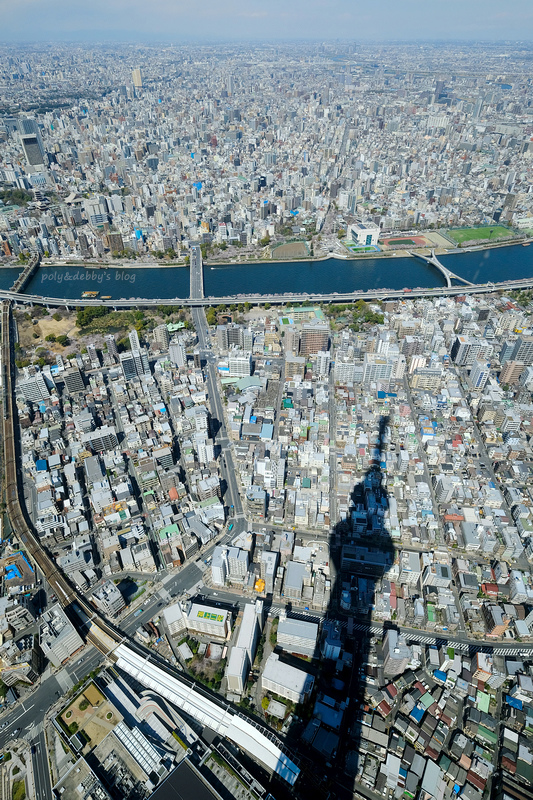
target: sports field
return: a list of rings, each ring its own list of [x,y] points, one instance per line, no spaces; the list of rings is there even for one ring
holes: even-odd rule
[[[422,247],[433,246],[429,239],[422,235],[412,236],[388,238],[389,237],[383,238],[383,245],[388,248],[392,248],[401,246]]]
[[[511,235],[513,231],[506,227],[495,225],[478,228],[468,228],[452,230],[448,230],[448,235],[460,244],[467,241],[476,240],[495,240],[502,237]]]
[[[287,259],[305,257],[309,256],[309,251],[306,242],[298,241],[296,242],[285,243],[277,246],[272,250],[272,258],[277,259]]]

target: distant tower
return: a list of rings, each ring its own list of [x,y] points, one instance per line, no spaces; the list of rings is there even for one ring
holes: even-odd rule
[[[233,95],[235,90],[234,81],[233,75],[229,75],[227,79],[226,84],[226,88],[228,95]]]
[[[143,89],[143,83],[142,76],[140,68],[137,68],[132,71],[132,79],[135,89]]]

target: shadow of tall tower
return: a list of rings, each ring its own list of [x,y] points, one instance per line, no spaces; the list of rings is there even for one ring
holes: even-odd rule
[[[387,616],[387,598],[390,592],[385,577],[394,561],[394,548],[386,520],[389,501],[385,477],[389,417],[381,416],[369,442],[368,464],[362,477],[352,489],[347,517],[336,524],[330,540],[331,595],[323,627],[321,668],[316,678],[314,700],[342,711],[342,720],[337,727],[324,715],[318,728],[316,715],[306,726],[304,720],[290,732],[289,738],[299,742],[299,750],[302,755],[302,774],[297,786],[298,797],[330,797],[349,798],[353,797],[354,779],[362,764],[363,724],[370,708],[377,705],[380,689],[384,682],[382,648],[388,629],[393,629],[393,623],[380,621]],[[378,618],[374,619],[377,604],[379,608]],[[375,713],[386,713],[386,706]]]

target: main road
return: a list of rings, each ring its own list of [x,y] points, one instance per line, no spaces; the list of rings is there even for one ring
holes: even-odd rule
[[[234,464],[225,422],[223,404],[217,382],[216,363],[211,346],[210,336],[204,308],[196,306],[192,308],[191,313],[198,337],[201,360],[206,362],[205,372],[212,419],[212,431],[215,444],[221,450],[220,470],[227,487],[226,500],[227,504],[233,507],[233,512],[235,531],[237,533],[246,528],[246,521],[244,516],[242,503],[236,479],[236,470]]]

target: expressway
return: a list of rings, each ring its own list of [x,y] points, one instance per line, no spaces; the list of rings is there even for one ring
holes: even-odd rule
[[[156,307],[160,305],[191,306],[200,306],[204,307],[245,302],[256,304],[266,303],[283,305],[296,302],[300,303],[305,301],[320,303],[354,302],[360,299],[369,301],[373,300],[410,299],[423,297],[462,296],[468,294],[482,294],[527,289],[533,288],[533,278],[524,278],[498,283],[487,283],[461,287],[456,286],[446,287],[406,289],[396,290],[387,288],[337,293],[321,293],[248,294],[227,295],[216,297],[159,298],[155,299],[134,297],[114,300],[92,299],[73,299],[41,296],[43,295],[23,294],[6,290],[0,290],[0,300],[10,300],[17,304],[27,305],[40,304],[49,307],[75,308],[79,307],[102,306],[114,310],[144,307]]]

